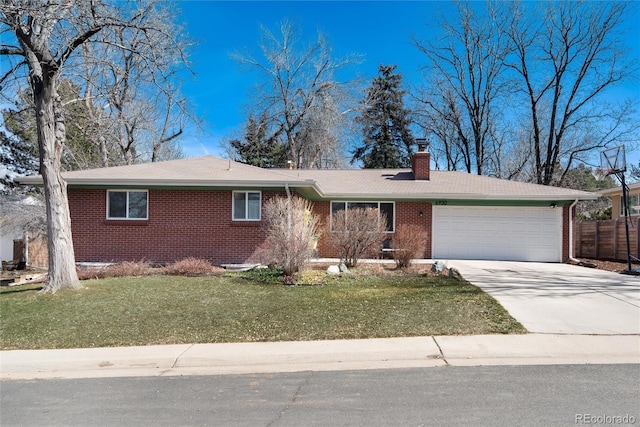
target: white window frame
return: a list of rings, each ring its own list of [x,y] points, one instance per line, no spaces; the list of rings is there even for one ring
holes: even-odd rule
[[[392,229],[384,231],[388,234],[392,234],[395,233],[396,215],[396,203],[391,201],[358,201],[350,200],[346,201],[338,200],[334,200],[330,202],[330,222],[331,220],[330,229],[332,233],[334,230],[332,220],[333,222],[333,203],[345,203],[345,209],[348,213],[349,207],[349,203],[358,203],[377,204],[377,208],[380,219],[380,204],[391,204],[393,210]]]
[[[640,193],[635,194],[628,194],[629,200],[629,212],[630,216],[640,216],[640,210],[636,210],[635,207],[640,206]],[[623,198],[621,194],[620,199],[620,208],[619,217],[625,217]]]
[[[115,220],[138,221],[147,221],[149,217],[149,194],[148,190],[134,189],[111,189],[106,191],[106,218],[109,220]],[[133,218],[129,217],[130,210],[129,201],[130,192],[145,193],[146,195],[146,209],[144,218]],[[126,203],[125,207],[126,211],[126,217],[110,217],[110,193],[126,193]]]
[[[262,191],[257,191],[251,190],[243,191],[237,190],[239,191],[233,191],[232,194],[231,215],[233,221],[243,221],[254,222],[261,221],[262,201]],[[248,218],[249,212],[249,202],[248,198],[250,193],[257,193],[259,196],[259,202],[258,218]],[[235,195],[240,193],[244,193],[245,213],[245,218],[235,218],[235,202],[236,200]]]

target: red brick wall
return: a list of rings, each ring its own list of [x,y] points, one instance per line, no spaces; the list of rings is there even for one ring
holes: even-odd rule
[[[430,153],[424,152],[416,152],[412,158],[412,170],[414,174],[414,179],[419,180],[430,180]]]
[[[425,246],[424,258],[431,258],[431,247],[432,207],[431,203],[423,202],[396,202],[395,207],[395,225],[396,229],[401,224],[417,225],[426,229],[429,236]],[[323,236],[330,232],[330,201],[323,201],[321,202],[314,202],[314,212],[319,216],[323,226]],[[318,246],[318,255],[321,257],[328,257],[332,258],[339,256],[327,243],[327,239],[321,237]],[[393,239],[393,232],[388,235]],[[419,215],[422,211],[422,216]]]
[[[131,261],[170,262],[188,257],[208,259],[215,264],[257,262],[259,246],[264,242],[264,232],[259,221],[232,221],[232,191],[196,190],[149,190],[149,217],[147,221],[106,220],[106,190],[70,188],[69,198],[76,262],[92,262]],[[262,192],[263,202],[279,193],[271,192]]]

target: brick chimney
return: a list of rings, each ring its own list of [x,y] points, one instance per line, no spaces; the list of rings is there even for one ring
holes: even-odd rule
[[[418,143],[418,152],[415,153],[412,158],[412,169],[414,176],[414,180],[429,180],[430,170],[430,153],[426,152],[426,139],[415,139]]]

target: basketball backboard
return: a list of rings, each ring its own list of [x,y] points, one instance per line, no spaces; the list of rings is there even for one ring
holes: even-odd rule
[[[626,165],[625,148],[623,144],[619,146],[604,150],[601,153],[601,165],[600,169],[604,175],[608,175],[622,173],[626,172]]]

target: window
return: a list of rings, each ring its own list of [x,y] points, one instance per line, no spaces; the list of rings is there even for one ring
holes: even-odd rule
[[[640,194],[629,194],[628,197],[628,201],[629,215],[640,215]],[[621,196],[620,211],[620,215],[621,217],[625,215],[624,210],[624,205],[622,202],[622,198]]]
[[[379,214],[384,214],[386,218],[386,232],[394,232],[395,216],[395,204],[392,202],[331,202],[331,212],[332,216],[337,212],[347,209],[363,209],[372,208],[378,210]]]
[[[261,192],[249,192],[233,191],[233,220],[246,221],[259,221],[261,218]]]
[[[144,220],[148,219],[148,192],[139,190],[109,190],[107,193],[107,219],[121,219]]]

